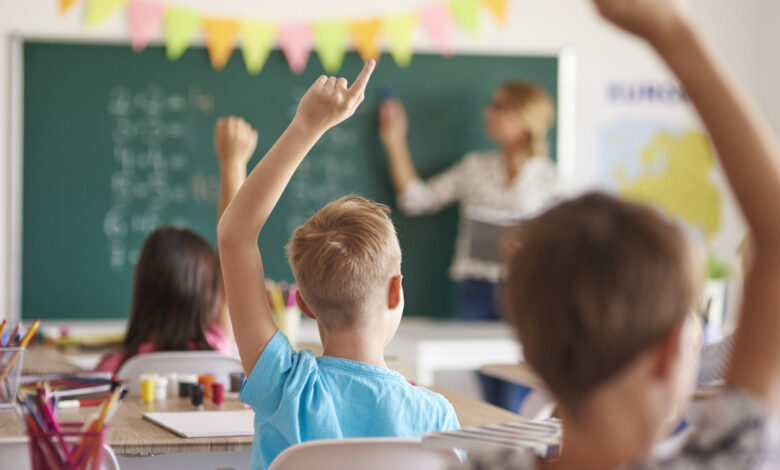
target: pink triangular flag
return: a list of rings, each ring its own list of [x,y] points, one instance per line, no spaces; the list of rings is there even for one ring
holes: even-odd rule
[[[445,56],[451,56],[453,52],[452,38],[453,20],[449,9],[443,4],[428,7],[422,10],[420,15],[422,26],[436,46],[440,53]]]
[[[132,0],[128,7],[127,11],[132,47],[134,51],[139,52],[143,50],[146,46],[150,35],[153,30],[160,25],[163,19],[165,8],[163,4],[159,3],[142,0]]]
[[[312,33],[310,24],[306,23],[289,23],[281,26],[278,38],[278,44],[284,55],[293,73],[298,74],[302,73],[306,67],[312,46]]]

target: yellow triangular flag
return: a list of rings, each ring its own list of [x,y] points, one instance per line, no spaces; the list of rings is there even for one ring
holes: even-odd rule
[[[59,0],[59,14],[61,15],[65,13],[76,1],[77,0]]]
[[[355,44],[356,49],[364,61],[371,59],[379,60],[380,52],[377,39],[381,28],[382,21],[378,20],[367,20],[369,21],[354,22],[350,24],[350,31]]]
[[[88,0],[86,12],[86,19],[88,26],[95,27],[104,21],[109,15],[125,5],[130,0]]]
[[[508,12],[509,0],[482,0],[484,6],[490,10],[493,14],[498,22],[502,26],[506,26],[508,19]]]
[[[418,23],[418,19],[416,15],[412,13],[400,14],[390,15],[385,18],[383,22],[383,26],[388,42],[391,54],[396,64],[400,67],[406,67],[410,64],[412,56],[412,38],[416,27]]]
[[[203,27],[208,51],[213,69],[219,70],[223,69],[228,61],[234,49],[236,36],[240,25],[238,21],[226,19],[210,18],[205,18],[203,22]]]
[[[170,7],[167,12],[164,23],[166,48],[167,56],[169,60],[176,60],[186,51],[195,35],[200,27],[200,16],[194,12],[178,7]]]
[[[314,36],[315,48],[325,71],[330,74],[334,74],[338,72],[343,61],[348,39],[348,31],[346,23],[334,20],[332,21],[325,21],[316,23],[314,29]]]
[[[241,24],[241,32],[242,52],[246,68],[249,73],[255,75],[261,71],[275,42],[278,31],[278,26],[272,23],[263,21],[247,21]]]
[[[456,22],[462,28],[472,33],[478,32],[480,27],[480,17],[479,0],[451,0],[449,5]]]

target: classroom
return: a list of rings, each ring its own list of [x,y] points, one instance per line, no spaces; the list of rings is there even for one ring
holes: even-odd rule
[[[780,468],[780,317],[780,295],[769,287],[780,274],[780,219],[774,223],[772,198],[780,193],[780,65],[775,34],[780,4],[763,0],[368,0],[257,2],[249,0],[0,0],[0,430],[0,467],[43,469],[229,469],[360,468],[461,469]],[[712,451],[705,436],[719,432],[733,443]],[[687,452],[710,452],[711,459],[686,468]]]

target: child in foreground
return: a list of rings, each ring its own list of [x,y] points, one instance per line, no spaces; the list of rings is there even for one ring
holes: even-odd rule
[[[699,296],[704,264],[695,254],[679,227],[652,209],[599,194],[591,194],[563,203],[531,221],[521,239],[521,247],[511,262],[507,289],[515,326],[524,349],[525,358],[542,377],[557,399],[563,426],[562,455],[556,460],[538,459],[530,455],[498,452],[471,456],[464,468],[569,470],[660,469],[758,469],[779,468],[780,450],[776,414],[780,408],[780,275],[780,219],[770,201],[780,200],[780,146],[759,116],[716,59],[679,0],[593,0],[603,15],[619,26],[644,38],[663,58],[682,83],[710,133],[716,151],[754,237],[754,260],[745,280],[743,301],[733,352],[725,377],[727,388],[702,405],[702,422],[694,423],[691,435],[678,453],[664,462],[648,460],[648,451],[656,440],[667,434],[688,401],[696,376],[694,370],[699,327],[690,313]]]
[[[121,347],[107,354],[97,366],[95,370],[117,373],[125,361],[136,355],[157,351],[214,350],[227,354],[234,354],[232,331],[224,298],[217,255],[204,237],[187,228],[162,225],[150,233],[144,241],[135,267],[128,327]],[[246,177],[246,166],[256,147],[258,136],[256,131],[241,118],[231,116],[219,119],[215,127],[215,148],[220,168],[220,191],[217,220]]]
[[[395,334],[402,315],[401,254],[397,237],[386,207],[355,196],[344,197],[325,206],[295,231],[287,248],[289,260],[299,288],[296,300],[303,313],[317,322],[325,353],[318,359],[309,351],[295,352],[285,336],[274,325],[264,289],[264,272],[257,241],[261,230],[296,169],[324,132],[351,116],[361,102],[375,63],[369,60],[350,89],[345,79],[321,76],[302,97],[292,123],[253,170],[218,224],[218,242],[229,309],[240,356],[248,379],[239,397],[255,410],[255,433],[252,451],[252,469],[266,468],[280,451],[298,442],[323,438],[396,436],[416,438],[429,431],[459,427],[452,407],[442,396],[411,385],[399,374],[386,368],[383,349]]]

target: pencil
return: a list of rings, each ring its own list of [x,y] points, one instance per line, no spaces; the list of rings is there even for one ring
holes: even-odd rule
[[[41,321],[37,319],[33,324],[20,342],[18,347],[21,349],[16,351],[11,358],[3,372],[0,376],[0,384],[2,384],[12,368],[21,353],[22,349],[26,347],[28,343],[39,326]]]

